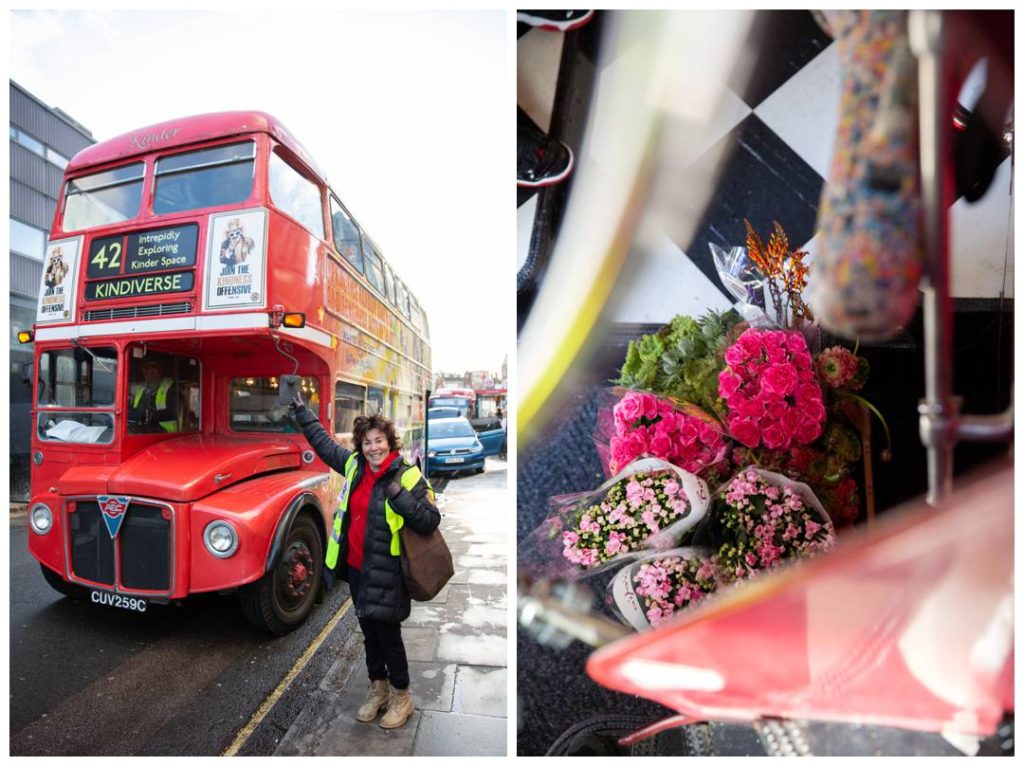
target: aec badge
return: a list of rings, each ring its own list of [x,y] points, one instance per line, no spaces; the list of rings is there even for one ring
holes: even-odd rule
[[[104,521],[112,539],[116,537],[123,520],[129,504],[129,497],[100,496],[97,498],[102,515]]]

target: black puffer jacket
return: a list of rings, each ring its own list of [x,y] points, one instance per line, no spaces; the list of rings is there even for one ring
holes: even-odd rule
[[[397,457],[376,481],[370,498],[360,580],[360,593],[356,594],[357,616],[387,622],[401,622],[410,615],[411,602],[402,577],[400,558],[390,554],[391,534],[385,518],[385,488],[393,481],[400,484],[401,469],[409,465],[403,458]],[[403,489],[390,501],[392,508],[412,530],[422,534],[430,533],[440,524],[440,515],[430,499],[426,480],[421,478],[411,491]],[[308,441],[320,458],[335,471],[344,474],[345,462],[351,453],[328,435],[314,414],[306,407],[296,408],[295,417]],[[346,512],[343,523],[336,576],[346,580],[348,537],[351,514]],[[357,453],[357,468],[350,494],[365,475],[366,462],[361,453]]]

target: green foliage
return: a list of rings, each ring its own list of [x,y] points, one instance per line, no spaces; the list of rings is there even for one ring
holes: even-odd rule
[[[722,357],[727,346],[733,339],[731,331],[743,320],[737,312],[730,310],[723,313],[711,311],[696,320],[688,316],[678,316],[655,334],[643,336],[630,344],[618,383],[696,404],[707,412],[721,414],[717,397],[718,376],[723,364]]]

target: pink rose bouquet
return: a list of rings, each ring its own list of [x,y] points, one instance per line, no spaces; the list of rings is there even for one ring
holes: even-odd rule
[[[694,406],[678,406],[670,400],[648,393],[630,390],[613,407],[613,432],[609,441],[610,458],[609,469],[614,473],[639,457],[648,456],[660,458],[695,474],[720,461],[726,454],[728,443],[720,425],[713,419]]]
[[[750,448],[785,449],[793,445],[809,445],[821,436],[826,418],[822,391],[816,379],[811,357],[804,339],[799,333],[777,330],[759,330],[750,328],[725,353],[726,368],[719,373],[719,395],[724,401],[728,412],[726,423],[730,433],[738,442]]]

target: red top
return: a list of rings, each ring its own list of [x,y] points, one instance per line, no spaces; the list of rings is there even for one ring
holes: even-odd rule
[[[138,155],[228,136],[265,132],[290,149],[323,179],[322,173],[300,142],[274,117],[264,112],[252,111],[239,111],[206,114],[180,118],[141,128],[89,146],[75,155],[66,167],[66,172],[72,174],[84,168],[116,161]]]
[[[381,467],[378,471],[373,471],[367,461],[362,477],[349,497],[348,511],[351,517],[348,533],[348,541],[347,564],[358,570],[362,568],[368,506],[373,488],[377,481],[399,454],[398,452],[392,452],[385,458]]]

